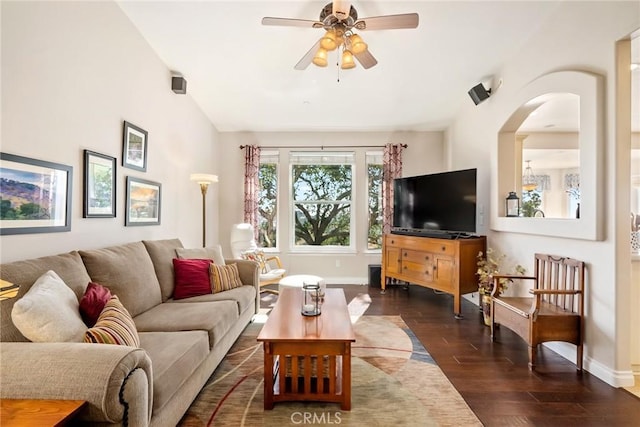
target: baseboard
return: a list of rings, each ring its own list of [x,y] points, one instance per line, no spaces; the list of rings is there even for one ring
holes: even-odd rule
[[[583,369],[610,385],[614,387],[629,387],[634,385],[634,376],[632,370],[615,370],[587,356],[583,362]],[[544,343],[544,345],[571,362],[576,364],[576,346],[566,343],[554,342],[552,343]]]
[[[368,278],[365,276],[360,277],[356,276],[346,277],[331,277],[323,276],[324,279],[327,285],[368,285]]]

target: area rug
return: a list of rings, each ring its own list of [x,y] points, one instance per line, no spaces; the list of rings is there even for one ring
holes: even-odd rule
[[[250,427],[299,425],[303,424],[357,426],[476,426],[482,425],[416,337],[399,316],[363,316],[357,318],[354,325],[357,340],[352,347],[352,411],[341,411],[339,404],[307,402],[276,403],[273,410],[263,411],[263,345],[255,340],[263,324],[251,323],[244,331],[198,396],[179,424],[184,427],[219,426],[246,426]]]

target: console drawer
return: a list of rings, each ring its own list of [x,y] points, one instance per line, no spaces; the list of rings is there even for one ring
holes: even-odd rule
[[[402,260],[403,263],[407,261],[418,264],[422,263],[423,264],[431,264],[433,261],[433,255],[430,253],[419,251],[405,250],[401,250]]]
[[[431,282],[433,278],[432,264],[418,263],[403,260],[402,265],[402,270],[401,274],[408,278],[415,279],[418,281]]]

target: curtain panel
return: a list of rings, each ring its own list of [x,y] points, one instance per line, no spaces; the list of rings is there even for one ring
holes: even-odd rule
[[[245,151],[245,165],[244,188],[244,222],[252,225],[254,230],[255,239],[258,240],[259,227],[258,220],[258,208],[260,185],[259,181],[260,159],[260,154],[261,150],[259,146],[254,145],[252,146],[248,145],[244,147]]]
[[[383,225],[383,234],[390,233],[393,220],[393,206],[394,202],[393,187],[393,180],[402,176],[402,154],[404,147],[402,144],[385,144],[383,152],[383,172],[382,195]]]

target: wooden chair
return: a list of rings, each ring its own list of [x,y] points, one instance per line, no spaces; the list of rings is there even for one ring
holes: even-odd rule
[[[556,341],[568,342],[577,345],[577,370],[582,371],[584,330],[584,303],[585,269],[584,262],[569,258],[542,254],[535,254],[534,276],[504,275],[493,275],[494,284],[492,293],[491,312],[491,336],[494,341],[496,324],[509,328],[525,340],[528,346],[529,360],[529,369],[535,369],[537,346],[543,342]],[[498,283],[501,278],[528,280],[533,280],[533,288],[528,291],[533,296],[523,297],[506,297],[500,295]]]
[[[278,256],[265,256],[262,260],[258,261],[260,265],[259,270],[260,287],[272,284],[277,284],[285,276],[286,272]],[[277,294],[280,293],[276,290],[268,289],[261,289],[262,292]]]

